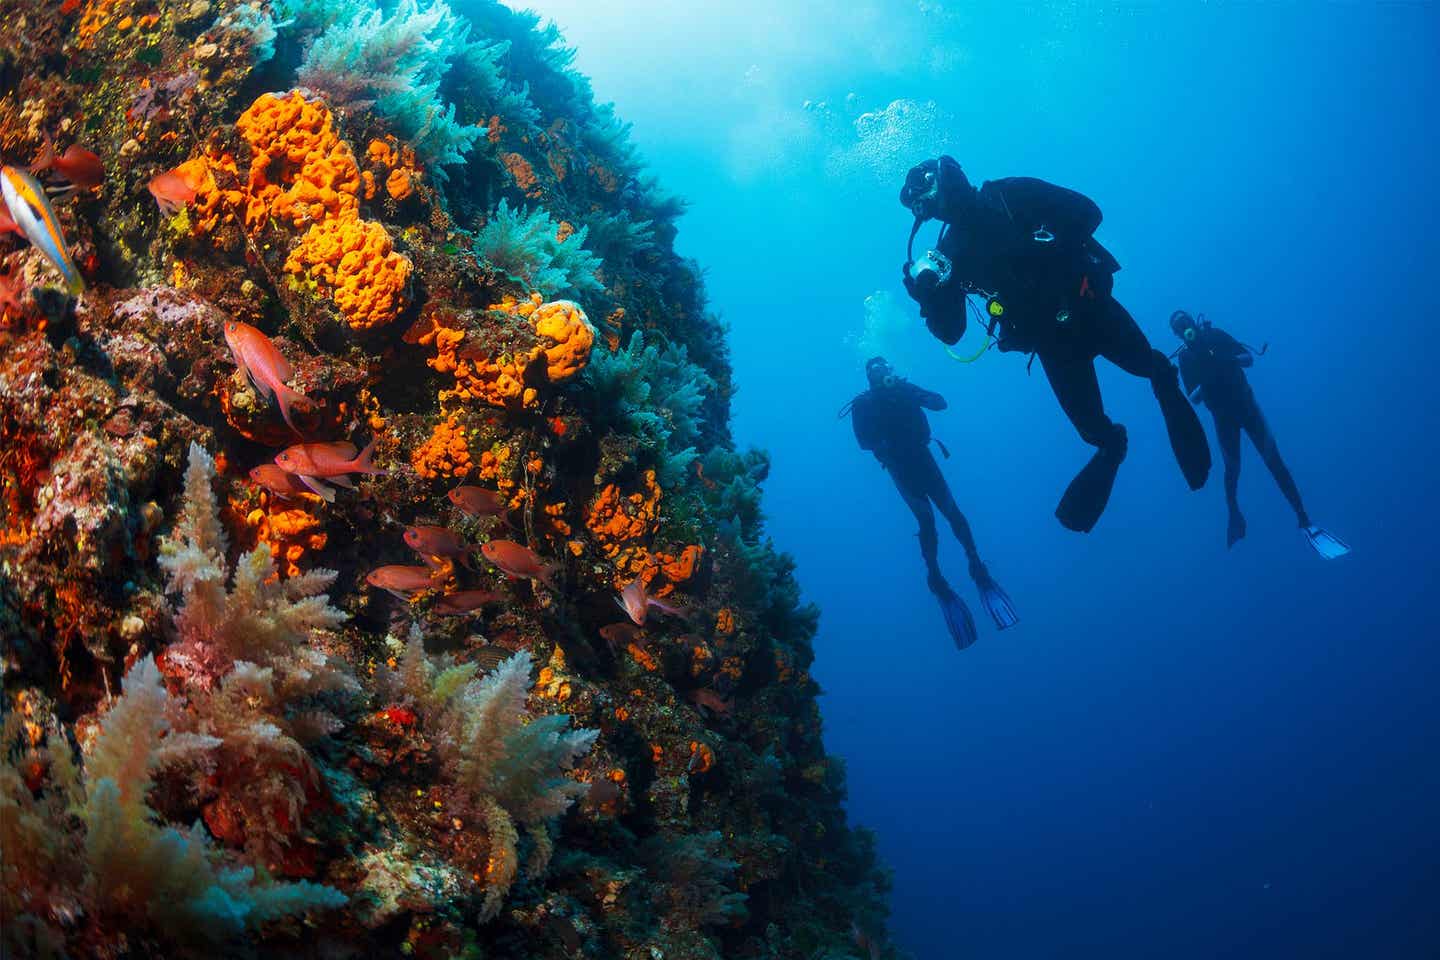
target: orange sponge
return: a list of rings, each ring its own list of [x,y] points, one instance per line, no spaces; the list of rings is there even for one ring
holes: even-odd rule
[[[348,323],[356,329],[369,329],[389,323],[403,307],[405,290],[412,268],[410,261],[394,251],[391,238],[382,224],[352,216],[327,219],[311,227],[288,258],[285,267],[287,273],[310,276],[326,289]]]

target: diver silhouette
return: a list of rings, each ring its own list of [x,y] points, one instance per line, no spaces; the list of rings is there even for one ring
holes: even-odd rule
[[[861,449],[871,451],[890,477],[919,524],[920,551],[927,570],[929,588],[939,601],[952,637],[962,650],[976,640],[976,629],[969,609],[944,578],[938,564],[938,539],[934,508],[939,508],[968,557],[970,575],[976,584],[983,605],[1000,630],[1018,624],[1017,615],[1007,595],[993,579],[978,554],[970,526],[958,506],[930,449],[931,433],[925,410],[943,411],[948,406],[943,397],[900,378],[884,358],[875,356],[865,363],[869,389],[856,396],[840,413],[850,413],[854,433]]]
[[[1183,342],[1177,353],[1180,373],[1188,396],[1196,403],[1204,403],[1211,413],[1224,466],[1224,485],[1228,511],[1227,546],[1232,546],[1246,535],[1246,521],[1239,507],[1237,492],[1240,467],[1240,432],[1247,434],[1293,511],[1308,542],[1325,559],[1335,559],[1348,553],[1350,548],[1326,530],[1311,523],[1294,480],[1279,451],[1278,446],[1244,372],[1267,347],[1256,351],[1225,332],[1179,309],[1170,316],[1170,328]]]
[[[904,284],[934,336],[951,346],[965,333],[970,294],[985,299],[988,330],[999,350],[1027,352],[1038,358],[1057,399],[1083,440],[1097,450],[1067,488],[1055,512],[1063,526],[1079,532],[1090,532],[1105,510],[1120,465],[1127,453],[1127,430],[1107,417],[1093,363],[1101,355],[1129,374],[1147,379],[1160,406],[1174,455],[1191,490],[1203,487],[1212,462],[1204,428],[1180,389],[1177,372],[1163,353],[1154,349],[1127,310],[1112,296],[1113,276],[1120,264],[1093,236],[1103,217],[1097,205],[1082,194],[1033,178],[1005,178],[973,187],[954,158],[942,155],[911,168],[899,198],[915,217],[903,271]],[[914,258],[913,245],[917,230],[931,218],[943,222],[936,248]]]

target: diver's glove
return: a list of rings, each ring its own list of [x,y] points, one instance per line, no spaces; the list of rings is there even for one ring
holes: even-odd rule
[[[922,303],[922,297],[918,289],[915,281],[911,273],[914,261],[908,260],[902,264],[902,282],[907,293],[910,297],[918,303]]]
[[[912,261],[907,261],[902,267],[902,280],[908,295],[920,306],[920,313],[932,335],[947,345],[953,345],[963,337],[968,322],[964,295],[951,290],[948,296],[944,289],[922,290],[911,275]]]

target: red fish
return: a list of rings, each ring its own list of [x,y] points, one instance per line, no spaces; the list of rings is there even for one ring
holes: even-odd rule
[[[432,612],[442,615],[464,615],[475,611],[488,604],[498,602],[505,598],[497,592],[479,589],[459,591],[442,597],[435,605]]]
[[[352,473],[369,474],[385,474],[384,470],[374,466],[372,460],[375,442],[373,441],[357,454],[354,445],[348,442],[295,444],[277,455],[274,462],[285,472],[293,474],[312,491],[330,502],[334,501],[334,490],[322,480],[329,480],[344,487],[354,487],[347,475]]]
[[[303,412],[313,411],[314,404],[302,394],[288,387],[285,382],[295,375],[293,368],[270,339],[255,327],[237,320],[227,320],[224,325],[225,338],[237,367],[244,372],[259,393],[268,399],[273,395],[288,426],[298,435],[303,435],[293,422],[292,410],[297,408]]]
[[[599,632],[601,636],[607,643],[613,652],[618,651],[632,643],[643,646],[644,640],[642,631],[633,624],[625,622],[616,622],[600,628]]]
[[[91,189],[100,185],[104,178],[104,166],[99,156],[73,143],[62,155],[55,155],[53,143],[47,136],[42,154],[32,166],[33,171],[51,170],[77,189]]]
[[[531,578],[540,580],[547,588],[556,589],[551,578],[556,568],[554,564],[547,564],[530,549],[512,541],[504,540],[492,540],[482,545],[481,550],[484,557],[511,578]]]
[[[700,688],[688,692],[686,696],[691,702],[713,714],[722,715],[729,715],[733,708],[733,701],[723,697],[709,688]]]
[[[404,537],[406,544],[419,553],[425,560],[428,565],[435,566],[431,562],[431,558],[447,558],[458,559],[468,567],[470,555],[475,548],[462,542],[454,532],[445,527],[432,525],[418,525],[405,528]]]
[[[289,500],[298,494],[310,493],[309,489],[294,475],[286,472],[275,464],[262,464],[252,469],[249,473],[250,480],[278,497]]]
[[[436,588],[439,584],[434,580],[434,572],[427,566],[386,565],[373,570],[365,577],[368,585],[387,591],[401,599],[409,599],[409,594],[423,590]]]
[[[683,616],[683,611],[648,595],[645,585],[642,580],[638,578],[623,588],[616,602],[627,614],[636,625],[644,626],[649,609],[653,607],[674,616]]]
[[[9,215],[7,210],[0,204],[0,237],[8,233],[12,233],[23,238],[24,232],[20,227]]]
[[[508,505],[504,497],[497,492],[470,485],[463,485],[451,490],[447,495],[451,502],[468,516],[499,516],[507,512]]]
[[[149,191],[155,199],[160,210],[166,216],[173,216],[193,200],[202,184],[183,166],[159,174],[150,180],[148,186]]]

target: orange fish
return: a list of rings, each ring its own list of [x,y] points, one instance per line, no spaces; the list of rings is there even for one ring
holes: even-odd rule
[[[310,493],[309,489],[295,476],[286,472],[275,464],[262,464],[252,469],[249,473],[250,480],[281,499],[291,499],[297,494]]]
[[[288,387],[285,382],[295,375],[293,368],[270,339],[254,326],[235,320],[227,320],[224,325],[224,335],[237,367],[244,372],[257,391],[267,399],[274,397],[287,424],[298,435],[303,435],[293,422],[292,410],[297,409],[307,413],[314,409],[313,403],[302,394]]]
[[[488,604],[498,602],[505,598],[497,592],[480,589],[460,591],[444,596],[434,605],[433,612],[442,615],[464,615],[475,611]]]
[[[496,516],[506,514],[508,506],[504,497],[497,492],[470,485],[462,485],[450,491],[447,495],[450,501],[468,516]]]
[[[401,599],[409,599],[409,594],[423,590],[436,588],[439,584],[434,580],[434,572],[427,566],[387,565],[372,570],[366,577],[366,582],[371,586],[384,590]]]
[[[551,578],[556,569],[556,565],[543,562],[540,557],[527,547],[512,541],[504,540],[492,540],[482,545],[481,550],[484,557],[511,578],[526,578],[539,579],[547,588],[556,589]]]
[[[683,616],[682,611],[648,595],[644,582],[638,578],[623,588],[617,600],[618,604],[636,625],[641,626],[645,624],[649,608],[653,607],[671,615]]]
[[[403,537],[407,545],[422,555],[428,565],[433,565],[430,558],[449,558],[458,559],[468,567],[470,555],[475,547],[463,543],[454,532],[443,526],[427,525],[416,525],[406,528]]]
[[[194,199],[203,183],[201,178],[186,169],[186,164],[157,175],[149,181],[148,188],[157,203],[161,212],[166,216],[173,216]]]
[[[371,474],[385,474],[384,470],[374,466],[372,460],[375,442],[373,441],[357,454],[353,444],[347,442],[295,444],[278,454],[274,462],[285,472],[293,474],[313,492],[330,502],[334,502],[334,490],[322,480],[329,480],[341,486],[354,487],[347,475],[352,473]]]
[[[73,143],[62,155],[55,155],[53,143],[47,135],[41,155],[31,167],[35,172],[51,170],[77,189],[91,189],[100,185],[104,178],[104,166],[99,156]]]

